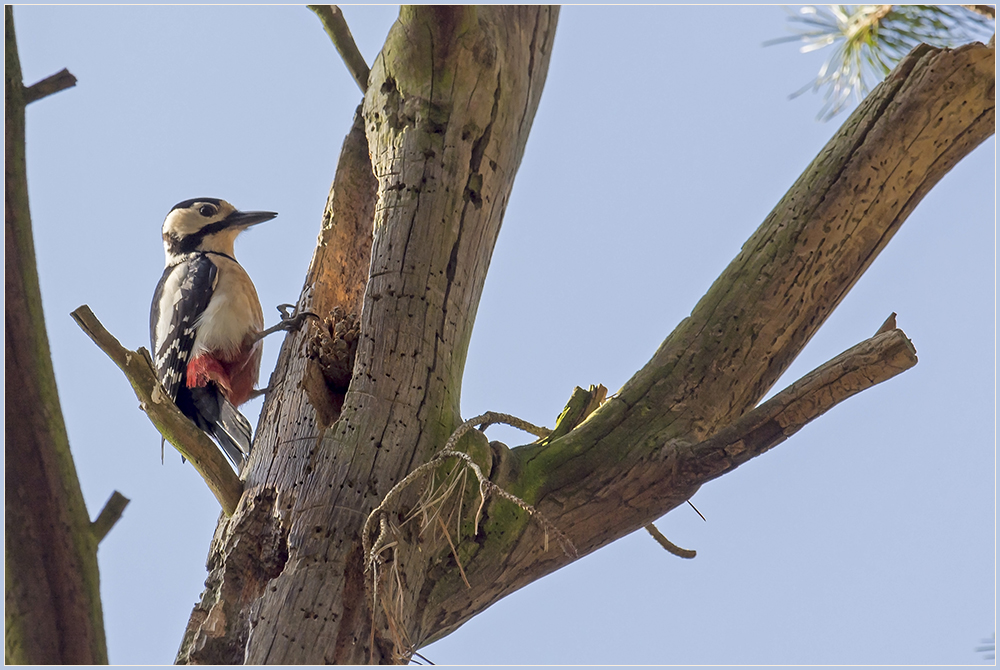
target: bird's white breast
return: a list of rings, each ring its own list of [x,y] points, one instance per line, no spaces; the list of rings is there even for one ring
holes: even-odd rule
[[[208,352],[219,352],[229,356],[234,355],[248,337],[263,330],[263,319],[261,306],[255,288],[245,270],[236,262],[224,256],[213,254],[208,257],[218,268],[212,298],[196,322],[197,332],[193,348],[193,358]]]

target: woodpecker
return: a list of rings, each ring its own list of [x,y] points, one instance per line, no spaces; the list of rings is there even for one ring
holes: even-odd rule
[[[263,330],[262,310],[253,282],[234,256],[234,239],[250,226],[273,219],[278,214],[266,211],[241,212],[222,199],[202,197],[180,202],[171,209],[162,226],[166,266],[151,303],[150,336],[156,373],[167,394],[196,425],[214,438],[239,471],[251,449],[251,425],[236,408],[251,398],[259,376]]]

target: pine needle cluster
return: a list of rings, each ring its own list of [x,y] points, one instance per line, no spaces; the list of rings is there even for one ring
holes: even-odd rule
[[[995,29],[994,8],[987,5],[810,5],[801,7],[789,17],[794,35],[767,41],[764,46],[795,41],[802,41],[801,52],[805,53],[831,46],[835,47],[814,80],[790,96],[794,98],[810,90],[823,93],[823,103],[817,118],[829,120],[845,109],[853,99],[857,103],[879,82],[885,77],[902,57],[920,43],[941,47],[952,47],[972,41],[988,39]]]

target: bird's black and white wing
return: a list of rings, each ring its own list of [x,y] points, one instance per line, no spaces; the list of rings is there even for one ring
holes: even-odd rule
[[[155,367],[159,380],[170,398],[176,401],[179,388],[184,384],[187,367],[194,344],[198,319],[207,307],[212,295],[217,273],[217,266],[204,254],[191,254],[181,262],[166,268],[157,286],[151,307],[150,324],[150,336]]]

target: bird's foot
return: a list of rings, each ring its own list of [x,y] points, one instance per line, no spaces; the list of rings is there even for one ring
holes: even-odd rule
[[[289,304],[281,304],[277,308],[282,317],[281,321],[276,325],[262,331],[255,336],[255,341],[258,341],[269,335],[279,331],[289,331],[298,330],[302,325],[307,317],[319,319],[318,315],[308,311],[299,311],[295,305]]]

